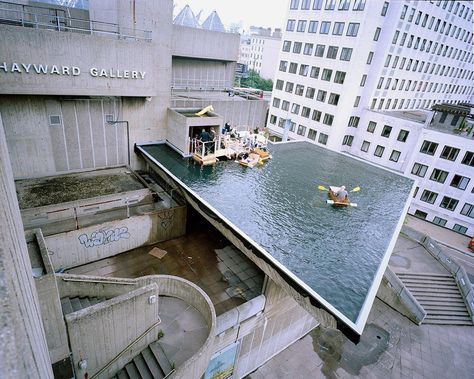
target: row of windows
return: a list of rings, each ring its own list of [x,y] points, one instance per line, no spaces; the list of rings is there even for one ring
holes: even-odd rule
[[[461,5],[462,0],[458,1],[448,0],[439,0],[437,1],[436,2],[436,6],[441,7],[444,9],[448,8],[447,11],[459,16],[461,18],[462,16],[465,20],[469,12],[469,8],[465,5]],[[472,11],[471,9],[468,20],[470,21],[472,16]],[[434,4],[434,1],[430,0],[430,3]]]
[[[380,158],[384,155],[385,147],[381,145],[377,145],[374,151],[373,155]],[[389,160],[394,162],[398,162],[401,152],[393,149],[390,155]],[[361,146],[360,150],[364,152],[368,152],[369,149],[371,144],[368,140],[364,140],[361,145]]]
[[[333,77],[333,69],[322,68],[322,72],[320,67],[315,66],[311,66],[304,64],[300,64],[298,71],[298,64],[294,62],[290,62],[288,66],[288,61],[280,61],[279,69],[280,71],[295,74],[297,73],[302,76],[306,76],[309,74],[310,77],[314,79],[319,79],[321,73],[321,80],[330,81],[334,76],[333,82],[337,84],[343,84],[345,79],[346,73],[341,71],[336,71]]]
[[[299,124],[297,130],[295,122],[291,122],[289,131],[294,133],[296,130],[296,134],[307,137],[309,139],[315,141],[318,134],[316,130],[309,128],[307,136],[306,136],[306,132],[308,128],[306,126]],[[323,145],[326,145],[328,140],[328,135],[324,133],[320,132],[319,135],[318,142]],[[277,116],[273,115],[270,115],[270,124],[277,125]],[[286,119],[282,118],[279,118],[278,123],[278,127],[284,128],[284,126]]]
[[[356,37],[360,26],[360,23],[355,23],[351,22],[347,23],[347,30],[345,22],[334,22],[331,30],[331,26],[332,22],[328,21],[309,20],[309,22],[306,20],[298,20],[296,23],[296,19],[288,19],[286,31],[295,31],[295,25],[296,27],[296,31],[302,33],[306,32],[311,33],[318,33],[318,29],[320,34],[330,34],[340,36],[344,35],[344,30],[346,29],[345,36]]]
[[[467,233],[468,229],[467,227],[458,224],[454,224],[453,228],[451,229],[453,230],[462,234],[463,234]],[[435,224],[442,226],[445,226],[448,220],[435,216],[432,222]],[[427,213],[419,210],[415,210],[415,216],[424,219],[429,215]]]
[[[432,81],[421,81],[402,79],[390,77],[386,78],[380,77],[376,88],[379,89],[417,92],[440,93],[447,89],[448,94],[465,94],[473,87],[466,85],[440,83],[436,83]],[[367,75],[363,75],[361,81],[360,86],[364,86]]]
[[[324,10],[336,10],[336,0],[301,0],[301,8],[299,8],[300,4],[300,0],[290,0],[290,10],[295,10],[299,9],[304,10],[319,10],[323,9],[323,2],[324,4]],[[363,11],[365,7],[366,0],[352,0],[352,10],[357,11]],[[351,9],[351,0],[339,0],[339,4],[337,7],[338,10],[346,11]],[[386,1],[384,5],[385,12],[388,7],[388,3]],[[381,12],[384,13],[384,11]]]
[[[440,34],[449,35],[453,37],[457,29],[457,32],[455,38],[460,40],[464,42],[471,42],[472,33],[458,27],[440,19],[433,16],[429,19],[429,15],[420,11],[416,12],[416,8],[411,8],[407,18],[407,21],[411,23],[415,18],[414,23],[416,25],[421,25],[422,27],[426,27],[430,30],[433,28],[434,33],[439,31]],[[408,6],[404,5],[400,18],[404,20],[407,14]],[[466,7],[466,12],[463,14],[465,19],[468,11]],[[472,12],[469,16],[468,21],[470,21],[472,16]]]
[[[326,49],[326,45],[318,44],[314,45],[313,43],[305,43],[303,46],[303,42],[293,42],[293,47],[292,52],[299,55],[302,51],[304,55],[313,55],[314,50],[314,56],[319,57],[324,57]],[[350,61],[352,54],[353,48],[341,47],[340,52],[339,59],[343,61]],[[339,46],[328,46],[326,58],[332,59],[336,59],[339,51]],[[290,52],[292,42],[287,40],[283,41],[282,52]]]
[[[419,108],[425,109],[429,108],[433,105],[441,102],[441,98],[437,97],[436,99],[416,99],[412,98],[408,99],[401,99],[397,98],[393,99],[393,103],[391,98],[386,99],[384,98],[380,98],[378,104],[377,109],[383,109],[384,104],[386,109],[394,109],[421,109]],[[377,98],[373,98],[370,107],[371,109],[375,109],[377,104]],[[443,100],[442,102],[446,103],[454,104],[460,101],[458,100]],[[466,93],[469,95],[474,93],[474,87],[471,87]],[[449,96],[446,93],[445,96]]]
[[[322,123],[328,126],[332,126],[334,119],[334,115],[327,113],[324,114],[324,117],[322,117],[322,112],[316,109],[312,109],[308,107],[295,103],[292,103],[290,109],[290,103],[286,100],[281,101],[281,99],[275,97],[272,102],[273,107],[282,109],[284,111],[289,111],[296,115],[300,115],[305,118],[310,118],[310,116],[313,121],[320,122],[322,118]],[[339,95],[331,93],[329,97],[329,103],[334,102],[334,99],[338,99]]]
[[[305,95],[305,97],[311,99],[316,98],[316,100],[322,102],[326,102],[331,105],[338,105],[340,99],[340,95],[336,93],[330,93],[328,97],[328,91],[320,90],[319,89],[316,93],[316,89],[308,86],[305,94],[305,89],[304,85],[298,84],[294,85],[294,83],[290,82],[286,82],[284,92],[293,93],[296,95],[301,96]],[[275,87],[275,89],[279,90],[283,90],[283,80],[277,80]],[[330,80],[332,74],[332,70],[328,70],[327,76],[325,80]],[[273,106],[277,107],[275,103],[279,104],[279,98],[274,98]],[[323,70],[323,75],[325,75],[324,72]]]
[[[450,183],[450,186],[461,190],[465,190],[470,182],[470,178],[462,176],[455,173]],[[430,176],[430,180],[438,182],[443,184],[446,180],[449,173],[440,169],[434,168]],[[421,177],[425,177],[429,166],[419,163],[415,163],[411,171],[412,174]]]
[[[408,41],[406,47],[408,48],[412,48],[421,52],[425,51],[426,53],[439,55],[460,61],[471,62],[473,54],[465,49],[459,49],[449,45],[431,41],[432,40],[423,39],[420,37],[416,37],[412,34],[408,37],[408,33],[403,33],[400,39],[400,46],[404,46],[406,41]],[[392,40],[392,44],[396,44],[401,31],[396,30],[394,36]]]
[[[446,196],[445,195],[439,205],[442,208],[446,209],[450,211],[454,211],[459,203],[459,200]],[[425,189],[421,195],[419,200],[430,204],[434,204],[439,194]],[[467,203],[465,203],[460,212],[460,214],[474,219],[474,205]]]
[[[460,149],[453,147],[445,145],[439,157],[445,159],[452,161],[456,160],[460,151]],[[426,140],[424,140],[420,149],[420,152],[429,155],[435,155],[436,152],[439,145],[438,143],[433,142]],[[463,159],[462,159],[461,163],[469,166],[474,167],[474,152],[467,151],[464,155]]]

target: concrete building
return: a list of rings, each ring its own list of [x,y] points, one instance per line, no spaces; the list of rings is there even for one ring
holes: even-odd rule
[[[246,64],[249,70],[254,70],[264,79],[273,79],[276,71],[279,53],[281,46],[281,32],[279,29],[275,29],[272,34],[270,27],[267,29],[263,28],[251,27],[249,35],[245,35],[241,37],[239,62]]]
[[[289,138],[307,140],[332,150],[344,152],[411,176],[412,164],[418,158],[420,147],[434,132],[431,122],[433,115],[431,109],[436,104],[472,103],[474,98],[472,33],[473,27],[473,11],[471,2],[453,1],[382,1],[360,0],[350,1],[294,0],[289,2],[289,8],[267,126],[276,135],[283,136],[286,121]],[[427,220],[441,223],[467,235],[474,235],[474,225],[471,217],[444,211],[440,214],[438,208],[438,213],[428,213]],[[441,136],[447,145],[460,149],[458,160],[462,160],[463,154],[472,154],[472,137],[464,138],[448,133]],[[449,168],[449,175],[473,176],[471,166],[462,165],[464,175],[456,173],[458,166]],[[472,187],[468,185],[460,202],[473,203]],[[417,215],[424,216],[427,204],[416,203],[410,209],[411,214],[421,207]],[[453,194],[448,183],[439,193],[438,201]],[[436,168],[430,160],[429,172]]]

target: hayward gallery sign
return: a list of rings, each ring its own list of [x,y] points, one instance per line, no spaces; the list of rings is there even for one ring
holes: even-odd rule
[[[9,64],[6,62],[0,62],[0,73],[27,74],[49,75],[70,76],[77,76],[81,75],[81,69],[76,66],[65,66],[41,64],[36,64],[14,63]],[[103,68],[91,67],[88,71],[89,75],[93,77],[99,77],[123,79],[144,79],[146,73],[145,71],[131,70],[124,70],[109,68],[107,69]]]

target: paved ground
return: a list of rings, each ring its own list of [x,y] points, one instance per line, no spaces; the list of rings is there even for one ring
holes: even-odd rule
[[[474,326],[416,325],[381,301],[376,299],[373,306],[364,332],[358,345],[351,344],[339,331],[318,328],[273,358],[256,371],[249,375],[247,379],[312,378],[425,378],[434,379],[443,378],[470,379],[474,378]],[[390,263],[393,270],[398,271],[425,273],[446,273],[446,270],[419,245],[401,236],[397,242]],[[451,231],[415,219],[407,221],[409,226],[453,246],[444,250],[448,253],[455,252],[469,264],[465,270],[474,268],[474,256],[460,252],[464,242],[463,236]]]

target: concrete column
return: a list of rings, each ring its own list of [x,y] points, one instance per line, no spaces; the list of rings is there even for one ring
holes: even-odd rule
[[[0,114],[0,341],[0,378],[53,378],[52,370],[50,361],[35,287],[24,234],[7,146]]]

